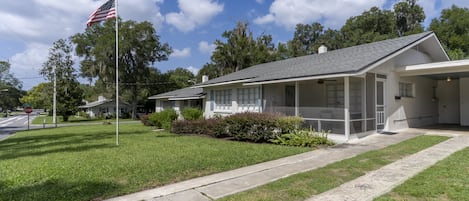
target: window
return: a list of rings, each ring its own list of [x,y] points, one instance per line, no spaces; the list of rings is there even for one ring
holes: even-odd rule
[[[259,111],[259,106],[258,102],[259,96],[259,89],[256,87],[252,87],[250,88],[241,88],[237,89],[237,95],[238,111],[240,112],[249,111],[253,112],[254,111]]]
[[[230,111],[231,109],[232,104],[231,97],[231,89],[226,89],[228,90],[218,90],[214,91],[215,93],[215,110],[220,111]]]
[[[404,97],[414,97],[414,85],[411,83],[404,83],[400,82],[399,85],[399,96]]]

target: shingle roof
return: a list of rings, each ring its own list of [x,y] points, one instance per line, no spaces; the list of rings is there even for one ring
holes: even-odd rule
[[[187,87],[189,88],[185,88],[172,91],[160,94],[155,95],[148,98],[149,99],[159,99],[168,98],[175,99],[194,98],[202,98],[200,97],[204,96],[203,89],[201,88],[193,88]]]
[[[360,45],[336,50],[320,54],[316,54],[287,59],[273,62],[256,65],[230,74],[207,81],[197,85],[200,86],[250,79],[246,81],[247,83],[296,78],[315,76],[357,72],[404,48],[409,46],[426,37],[434,33],[432,32],[426,32],[418,34],[381,41]]]
[[[115,102],[111,99],[106,99],[104,100],[100,100],[88,103],[88,104],[77,107],[79,108],[91,108],[105,104],[111,102]],[[119,99],[121,101],[119,101],[121,105],[123,105],[128,106],[129,104],[125,102],[124,102]]]
[[[110,102],[112,102],[112,100],[106,99],[102,100],[100,100],[92,102],[89,103],[85,105],[79,106],[79,108],[90,108],[94,107]]]

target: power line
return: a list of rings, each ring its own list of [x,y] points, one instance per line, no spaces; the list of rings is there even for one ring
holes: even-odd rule
[[[44,77],[19,77],[16,79],[39,79]]]
[[[138,86],[143,86],[156,85],[160,85],[175,84],[172,82],[164,82],[148,83],[125,83],[119,82],[119,85],[124,85],[133,86],[137,85]],[[115,84],[115,82],[105,82],[105,84]]]

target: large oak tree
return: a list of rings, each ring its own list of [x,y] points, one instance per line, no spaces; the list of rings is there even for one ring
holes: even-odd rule
[[[147,86],[146,83],[151,82],[148,75],[152,73],[152,65],[156,62],[167,60],[172,51],[171,47],[166,43],[162,43],[153,26],[150,22],[121,21],[119,18],[119,53],[118,57],[119,67],[119,78],[120,88],[123,94],[131,94],[132,118],[136,118],[136,108],[139,101],[144,98],[138,94],[142,86]],[[90,80],[97,79],[104,83],[111,83],[115,83],[115,60],[116,56],[115,45],[115,20],[109,20],[101,24],[96,24],[86,29],[85,33],[79,33],[72,37],[73,41],[76,45],[76,53],[83,58],[81,65],[81,70],[82,76],[89,78]],[[110,84],[108,89],[112,91],[114,85]]]

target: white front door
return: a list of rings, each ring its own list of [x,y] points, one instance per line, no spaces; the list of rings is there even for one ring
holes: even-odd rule
[[[381,131],[384,129],[386,121],[385,108],[386,107],[385,100],[385,81],[386,80],[377,78],[376,81],[376,129],[377,131]]]

